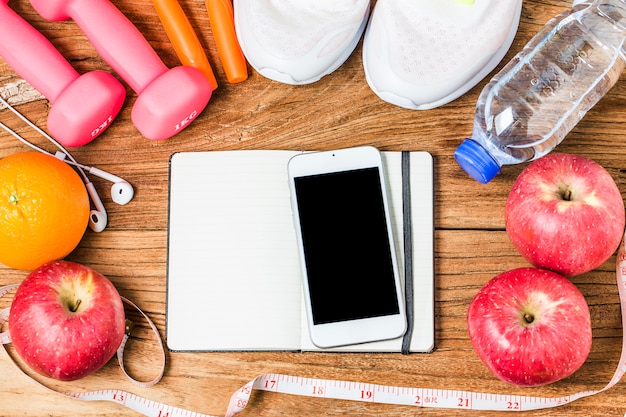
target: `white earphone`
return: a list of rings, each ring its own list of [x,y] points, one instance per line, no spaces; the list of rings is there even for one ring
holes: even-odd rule
[[[104,230],[108,222],[108,216],[103,204],[92,182],[87,182],[85,185],[88,193],[91,199],[94,204],[95,208],[90,211],[89,224],[90,228],[95,232],[100,232]]]
[[[113,183],[111,187],[111,197],[114,202],[121,205],[125,205],[131,201],[134,195],[134,189],[128,182],[119,177],[94,167],[89,167],[87,170],[88,173],[109,181]]]
[[[111,197],[113,201],[120,205],[124,205],[130,202],[134,195],[134,189],[128,182],[119,177],[97,168],[87,166],[76,163],[68,152],[64,151],[57,151],[54,156],[63,161],[77,168],[84,178],[85,186],[95,208],[90,211],[89,224],[90,228],[95,232],[100,232],[104,230],[108,222],[108,218],[106,210],[93,183],[87,177],[86,172],[114,183],[111,188]],[[38,149],[44,153],[48,152]],[[70,160],[66,159],[69,156]]]
[[[75,167],[84,180],[86,189],[95,209],[90,210],[89,223],[90,228],[95,232],[100,232],[104,230],[108,222],[108,218],[106,210],[98,194],[94,185],[89,179],[86,173],[88,173],[114,183],[111,188],[111,197],[113,201],[120,205],[124,205],[130,202],[134,195],[134,189],[128,182],[121,178],[100,169],[79,164],[63,146],[11,106],[5,99],[0,96],[0,102],[14,113],[22,120],[56,146],[59,150],[53,156]],[[51,153],[29,142],[7,126],[0,122],[0,126],[19,140],[34,149],[40,152],[51,155]]]

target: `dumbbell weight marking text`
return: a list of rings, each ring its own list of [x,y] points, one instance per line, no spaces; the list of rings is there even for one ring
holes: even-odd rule
[[[176,131],[180,130],[183,128],[193,120],[197,115],[198,114],[197,110],[194,110],[191,114],[184,119],[175,126]]]
[[[113,115],[110,115],[107,119],[91,132],[92,139],[96,137],[104,130],[110,125],[113,120]]]

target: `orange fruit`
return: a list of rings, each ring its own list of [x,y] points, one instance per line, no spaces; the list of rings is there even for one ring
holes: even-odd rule
[[[24,152],[11,155],[0,160],[0,263],[15,269],[32,270],[50,261],[63,258],[75,249],[85,232],[88,222],[90,209],[88,196],[84,183],[76,171],[65,163],[53,156],[35,152]]]

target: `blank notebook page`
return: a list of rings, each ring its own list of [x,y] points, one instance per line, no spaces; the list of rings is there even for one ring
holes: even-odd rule
[[[240,350],[245,345],[258,350],[299,349],[301,322],[300,314],[301,288],[297,248],[293,227],[286,168],[288,160],[295,154],[289,151],[235,151],[231,152],[196,152],[173,154],[170,163],[170,202],[169,215],[167,345],[172,350]],[[259,184],[274,184],[278,186],[259,187]]]

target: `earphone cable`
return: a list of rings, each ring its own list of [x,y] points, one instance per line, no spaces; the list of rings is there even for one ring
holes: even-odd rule
[[[89,182],[89,179],[84,171],[87,167],[78,163],[68,151],[57,141],[18,111],[12,106],[0,94],[0,102],[13,113],[28,125],[53,144],[69,159],[65,161],[76,167],[86,182]],[[0,121],[0,127],[28,146],[40,152],[49,154],[50,153],[32,143],[27,140]]]

